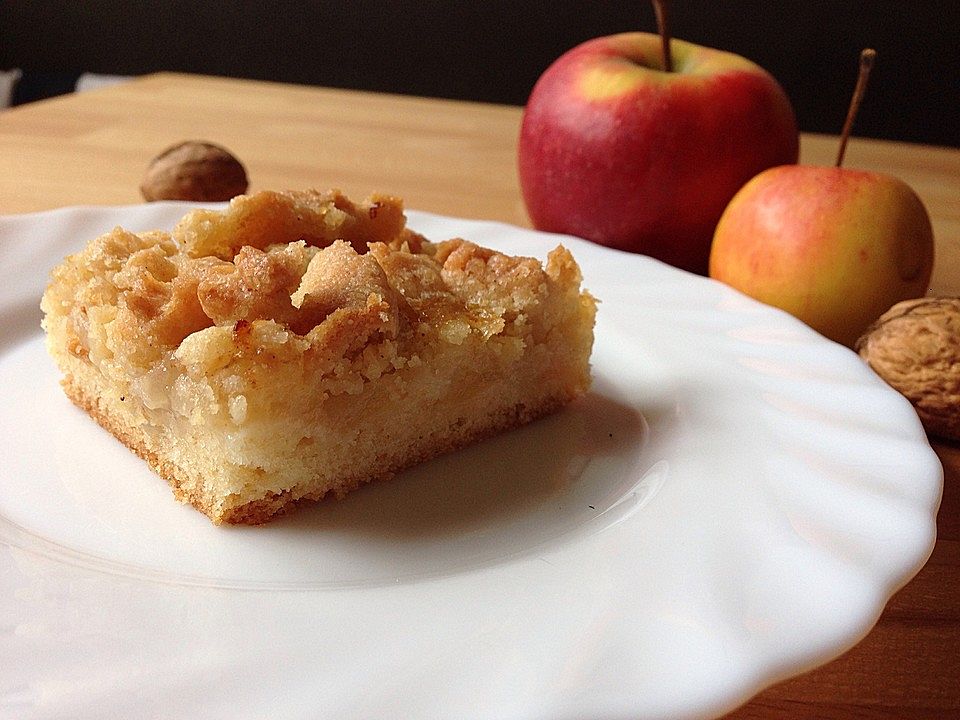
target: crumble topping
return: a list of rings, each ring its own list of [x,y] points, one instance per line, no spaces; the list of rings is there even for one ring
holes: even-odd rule
[[[364,382],[423,359],[425,338],[435,335],[445,342],[460,345],[475,332],[485,339],[500,335],[521,351],[532,325],[549,328],[549,323],[540,323],[541,301],[560,278],[579,281],[579,269],[563,247],[552,252],[545,271],[534,258],[510,257],[458,238],[434,244],[406,228],[401,200],[379,195],[356,204],[335,192],[266,192],[235,198],[224,211],[199,210],[189,213],[170,234],[161,232],[135,234],[117,227],[57,267],[43,301],[45,324],[60,323],[66,328],[68,350],[116,377],[138,378],[131,386],[150,407],[176,401],[176,375],[211,380],[210,392],[192,393],[190,402],[222,403],[236,423],[251,412],[242,393],[273,366],[291,361],[329,378],[331,394],[360,391]],[[182,415],[194,412],[181,402]]]
[[[347,240],[359,254],[365,252],[368,242],[389,242],[405,238],[414,241],[414,234],[406,231],[402,202],[396,197],[375,195],[359,203],[353,202],[337,190],[323,191],[307,190],[303,191],[264,191],[251,195],[241,195],[232,200],[227,212],[204,210],[192,212],[175,227],[173,235],[190,257],[212,256],[230,261],[244,245],[262,250],[271,244],[282,244],[303,240],[307,245],[324,247],[338,239]]]

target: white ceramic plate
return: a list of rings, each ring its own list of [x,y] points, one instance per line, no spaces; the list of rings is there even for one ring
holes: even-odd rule
[[[0,435],[5,447],[0,480],[0,716],[22,718],[81,717],[575,719],[700,718],[720,714],[770,683],[835,657],[867,633],[889,596],[921,567],[932,547],[943,473],[909,404],[883,384],[849,351],[824,340],[797,322],[714,283],[647,260],[563,237],[583,267],[586,287],[602,300],[596,330],[593,392],[559,414],[358,491],[340,503],[323,503],[261,528],[217,528],[195,510],[175,502],[167,485],[64,398],[43,347],[38,302],[49,268],[116,223],[137,230],[172,226],[188,206],[156,204],[116,208],[78,208],[0,219]],[[411,225],[433,238],[460,236],[513,253],[543,257],[559,238],[508,226],[410,213]]]

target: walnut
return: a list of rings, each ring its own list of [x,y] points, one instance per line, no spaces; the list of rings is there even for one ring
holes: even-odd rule
[[[211,201],[225,201],[247,192],[248,182],[245,167],[228,150],[215,144],[199,141],[187,141],[167,149],[151,161],[140,187],[143,197],[148,201],[164,200]]]
[[[956,441],[960,439],[960,298],[925,298],[905,301],[895,305],[876,321],[856,343],[855,349],[884,380],[910,400],[929,434]]]

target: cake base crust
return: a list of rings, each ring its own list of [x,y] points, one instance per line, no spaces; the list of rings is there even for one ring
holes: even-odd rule
[[[247,502],[224,511],[217,508],[205,494],[196,490],[197,484],[182,481],[185,471],[151,449],[143,432],[137,426],[123,422],[124,415],[109,407],[108,396],[85,391],[83,381],[68,373],[60,383],[70,400],[148,464],[152,470],[169,484],[178,500],[192,505],[217,523],[260,525],[289,512],[301,505],[331,498],[341,499],[360,486],[370,482],[387,480],[403,470],[443,454],[521,426],[558,410],[573,398],[568,394],[546,397],[533,406],[522,401],[501,409],[466,431],[447,431],[448,443],[434,446],[427,451],[406,457],[402,462],[384,465],[359,475],[343,477],[340,482],[321,491],[297,495],[290,489]],[[75,369],[81,377],[91,371],[82,365]]]

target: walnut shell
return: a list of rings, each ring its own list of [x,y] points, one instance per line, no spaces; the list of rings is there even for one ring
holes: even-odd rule
[[[140,187],[141,192],[146,201],[167,200],[179,200],[213,202],[230,200],[237,195],[245,193],[249,185],[245,169],[238,159],[223,147],[203,141],[188,141],[168,148],[151,161]]]
[[[878,319],[856,343],[855,349],[884,380],[910,400],[929,434],[955,441],[960,440],[960,298],[922,298],[898,303]]]

